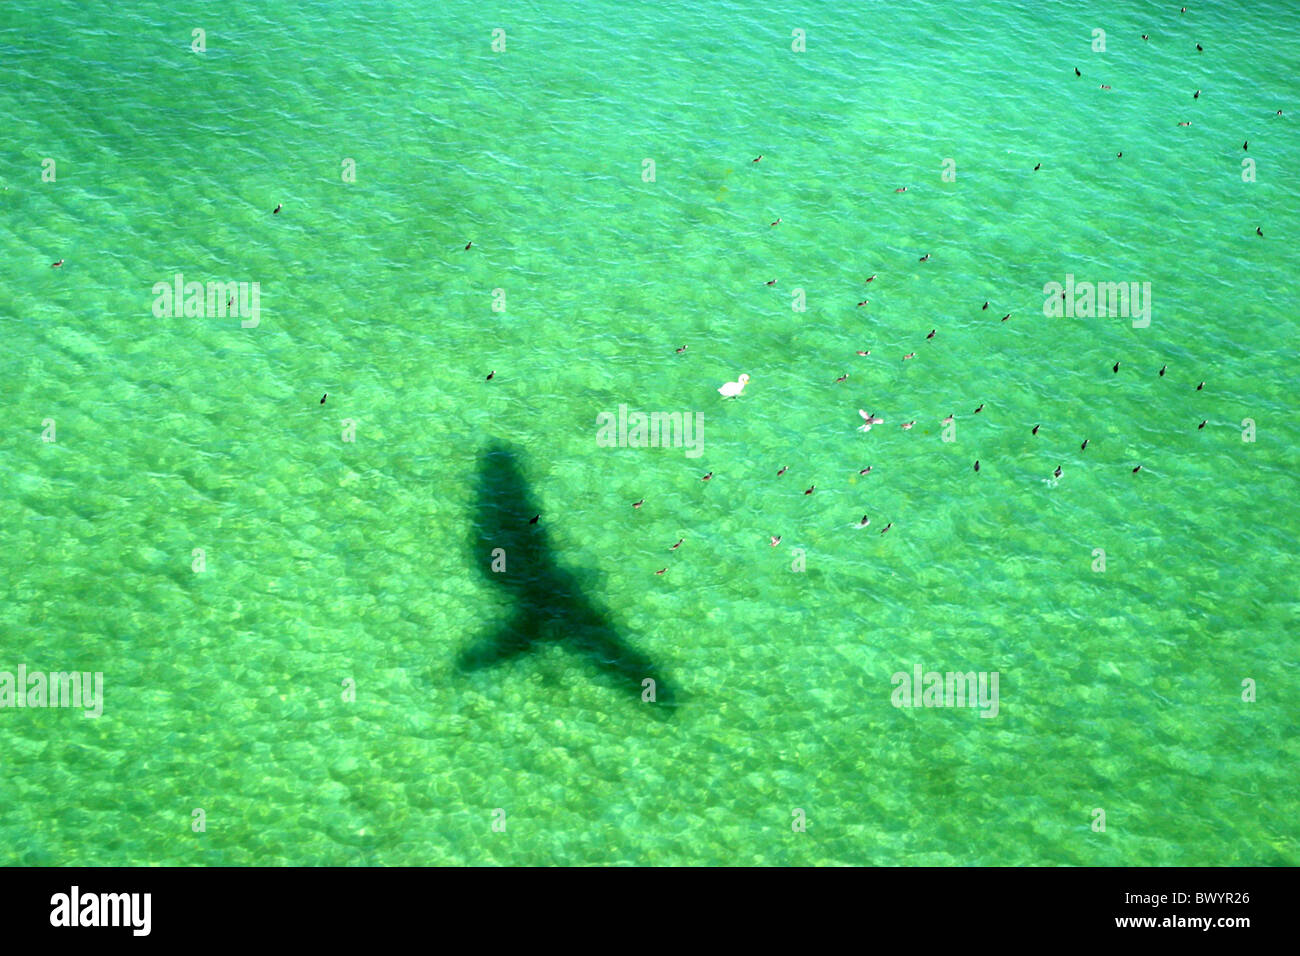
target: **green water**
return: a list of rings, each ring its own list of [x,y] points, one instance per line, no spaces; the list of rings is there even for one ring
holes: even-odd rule
[[[12,864],[1300,864],[1297,709],[1295,348],[1300,276],[1300,7],[1293,3],[1002,3],[651,4],[16,2],[0,6],[1,203],[0,670],[102,671],[105,711],[0,708],[0,861]],[[923,669],[1000,673],[999,710],[893,707],[891,674]],[[598,446],[595,416],[618,408],[703,414],[703,450]],[[1151,320],[1044,317],[1045,282],[1151,282]],[[260,283],[260,319],[155,316],[153,285],[186,279]],[[566,628],[580,607],[607,624],[511,653],[510,621]],[[715,391],[743,371],[753,378],[737,401]],[[496,539],[507,546],[505,576],[488,569]],[[642,703],[639,669],[657,680],[657,702]],[[864,435],[859,407],[886,419]]]

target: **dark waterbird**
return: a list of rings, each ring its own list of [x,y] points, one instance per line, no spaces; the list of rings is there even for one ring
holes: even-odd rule
[[[560,567],[544,526],[529,523],[529,515],[538,513],[514,451],[500,443],[489,446],[480,457],[471,545],[473,562],[491,584],[509,594],[512,614],[462,652],[457,663],[460,670],[472,673],[510,662],[545,644],[554,644],[582,656],[600,681],[658,718],[671,716],[674,696],[671,681],[659,666],[623,641],[606,612],[584,591],[583,582],[589,574]],[[643,682],[647,678],[654,679],[656,703],[642,703]],[[493,572],[493,551],[499,548],[504,552],[505,571]]]

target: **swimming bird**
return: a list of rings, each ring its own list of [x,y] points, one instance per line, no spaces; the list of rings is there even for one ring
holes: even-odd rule
[[[493,370],[487,375],[485,380],[489,381],[492,380],[495,374],[495,370]]]
[[[1121,363],[1117,361],[1114,365],[1113,368],[1113,372],[1117,374],[1120,364]]]
[[[866,305],[869,304],[869,300],[863,300],[858,303],[857,302],[857,307],[861,307]]]
[[[987,300],[983,305],[982,310],[987,310],[989,306],[989,302]]]
[[[1081,445],[1081,451],[1086,449],[1090,439],[1085,439]]]
[[[1136,473],[1140,471],[1142,466],[1140,464],[1138,465],[1132,469],[1132,473]]]
[[[1203,420],[1198,426],[1198,430],[1200,429],[1204,429],[1206,425],[1208,420]]]
[[[882,535],[887,532],[892,528],[892,522],[888,523],[880,532]]]
[[[1198,43],[1196,43],[1196,50],[1199,52],[1203,52],[1203,47]]]
[[[701,478],[702,481],[710,481],[713,476],[713,472],[711,471]]]
[[[875,279],[877,278],[877,274],[873,274],[873,275],[869,277],[864,281],[868,283],[869,283]]]
[[[1117,153],[1117,158],[1122,158],[1123,154],[1123,152],[1121,151]]]
[[[979,414],[984,407],[984,403],[982,403],[974,410],[973,414]]]
[[[1198,384],[1196,390],[1202,390],[1205,383],[1206,382],[1203,381]]]
[[[895,192],[898,193],[906,192],[908,187],[903,187],[899,188],[896,188]]]
[[[778,280],[776,279],[771,279],[773,280],[769,280],[765,283],[767,286],[771,286],[776,284]]]
[[[849,376],[847,372],[835,380],[834,384],[842,383],[842,382],[846,381]]]
[[[1008,313],[1002,317],[1001,322],[1005,322],[1011,317],[1011,313]]]
[[[51,268],[59,268],[64,264],[64,260],[61,259],[51,264]]]
[[[1061,477],[1062,473],[1062,468],[1058,465],[1054,472],[1054,477],[1057,478]]]
[[[779,477],[785,474],[788,469],[788,466],[784,466],[775,474]]]
[[[718,388],[719,393],[725,397],[734,397],[739,396],[750,379],[747,373],[742,373],[736,382],[727,382]]]
[[[974,471],[978,473],[980,470],[980,463],[977,459],[974,464]]]
[[[320,401],[320,404],[324,404],[326,402],[327,394],[329,393],[325,393],[322,397]]]
[[[807,496],[813,494],[815,488],[815,484],[805,490],[804,495]]]
[[[876,424],[880,424],[885,421],[881,418],[875,417],[874,414],[868,413],[862,408],[857,411],[864,421],[864,425],[859,427],[859,430],[866,432],[870,431],[872,426]]]
[[[872,471],[873,466],[868,466],[865,468],[860,470],[859,473],[860,476],[868,474]]]
[[[913,353],[909,353],[902,357],[904,361],[914,358],[915,354],[913,351]]]
[[[1149,40],[1149,36],[1145,34],[1141,35],[1141,37],[1144,41],[1145,41]]]
[[[863,528],[870,524],[870,520],[867,515],[863,515],[861,520],[856,527]]]
[[[1201,90],[1199,89],[1194,92],[1193,96],[1194,100],[1199,98]],[[1191,125],[1189,124],[1179,124],[1182,125]]]
[[[933,339],[935,335],[937,330],[933,329],[926,335],[926,340]]]
[[[1256,232],[1258,236],[1263,237],[1262,228],[1257,226]],[[60,263],[56,263],[56,265],[61,264],[61,259]]]
[[[1100,85],[1100,89],[1108,91],[1112,90],[1111,86],[1102,84],[1104,85]]]
[[[665,567],[655,572],[656,575],[662,575],[666,573],[667,568]]]
[[[862,357],[868,356],[871,354],[870,350],[857,350],[856,353],[859,356],[864,356]]]
[[[763,158],[763,154],[761,154],[755,158],[750,162],[752,163],[758,163]]]
[[[1041,163],[1039,163],[1034,167],[1034,171],[1039,171],[1041,167]]]
[[[775,547],[779,544],[782,539],[781,536],[770,536],[770,546]]]
[[[1158,374],[1162,378],[1165,374],[1167,369],[1167,365],[1163,365]]]
[[[1243,150],[1249,151],[1248,150],[1248,140],[1243,142]]]
[[[644,498],[632,504],[633,509],[640,509],[644,503]]]
[[[688,345],[683,345],[675,350],[676,354],[680,354],[688,349]]]
[[[915,424],[917,420],[912,420],[912,421],[900,424],[903,430],[910,430]]]
[[[1081,77],[1081,73],[1077,67],[1075,67],[1074,70],[1075,74],[1077,77]]]
[[[529,525],[535,525],[539,522],[540,514],[538,514],[529,520]]]
[[[782,218],[778,218],[778,219],[771,223],[770,224],[771,228],[778,224],[782,222]]]
[[[1031,431],[1031,434],[1037,435],[1038,431],[1041,426],[1036,424]]]
[[[951,414],[945,418],[941,422],[941,424],[948,424],[953,422],[954,416]]]
[[[684,541],[684,537],[677,542],[677,543],[670,547],[669,551],[674,551],[678,549]]]
[[[282,207],[281,203],[277,205],[273,211],[273,215],[277,214],[281,211]]]
[[[931,258],[931,254],[927,254],[922,257],[917,261],[921,262],[925,262]]]
[[[1177,125],[1181,127],[1189,126],[1192,124],[1189,122],[1179,122]]]

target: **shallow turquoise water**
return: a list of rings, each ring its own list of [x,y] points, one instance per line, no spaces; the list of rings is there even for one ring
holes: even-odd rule
[[[0,861],[33,864],[1298,864],[1295,388],[1300,10],[1293,3],[1178,4],[790,4],[771,14],[739,4],[279,3],[22,3],[0,6],[2,151],[0,481],[0,668],[103,671],[105,713],[0,708]],[[513,616],[516,593],[486,569],[493,539],[566,572],[529,568],[532,624],[587,604],[612,625],[604,646],[562,637],[492,666],[467,666]],[[924,669],[1000,673],[1000,712],[892,707],[892,673]],[[1152,321],[1044,317],[1043,284],[1077,279],[1152,283]],[[225,317],[155,317],[152,288],[181,272],[196,280],[260,282],[260,325]],[[704,450],[599,447],[595,416],[618,408],[703,414]],[[753,380],[733,403],[714,390],[743,371]],[[641,664],[659,680],[659,701],[639,702]],[[1107,30],[1107,52],[1090,51],[1093,27]],[[886,419],[864,435],[857,408]]]

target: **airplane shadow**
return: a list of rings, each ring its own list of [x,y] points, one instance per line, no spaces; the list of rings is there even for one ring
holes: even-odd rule
[[[604,610],[585,594],[579,578],[585,575],[562,568],[557,562],[544,526],[545,514],[537,525],[528,523],[540,510],[531,498],[514,450],[498,441],[489,446],[481,456],[477,478],[476,507],[471,538],[472,561],[492,584],[511,596],[514,616],[463,650],[456,665],[465,672],[484,670],[514,660],[546,642],[553,642],[581,656],[601,682],[625,695],[627,699],[659,719],[673,715],[674,697],[671,681],[660,667],[623,641]],[[643,682],[647,677],[655,681],[655,703],[643,702]],[[505,571],[492,570],[495,548],[504,551]]]

